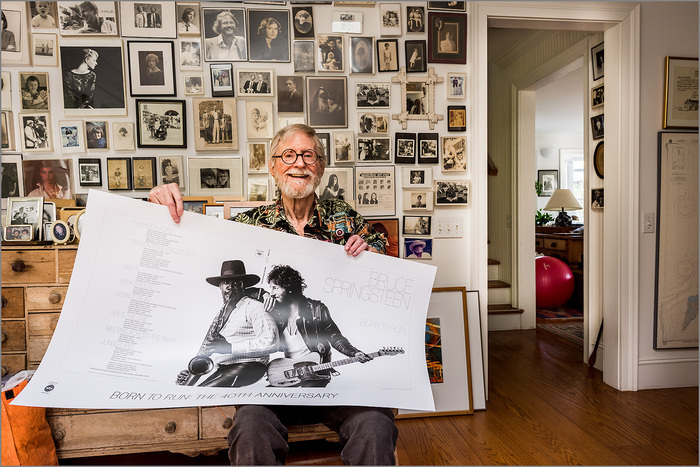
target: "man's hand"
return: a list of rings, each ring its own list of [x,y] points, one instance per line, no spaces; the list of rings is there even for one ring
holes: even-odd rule
[[[179,186],[175,183],[163,185],[157,186],[150,191],[149,196],[149,201],[158,204],[167,206],[174,222],[179,223],[184,212],[182,195],[179,190]]]
[[[190,372],[186,369],[181,371],[178,375],[176,379],[176,384],[181,385],[185,385],[186,381],[190,375]]]
[[[370,356],[362,352],[358,352],[353,356],[356,358],[357,358],[359,362],[364,363],[365,363],[370,361],[374,359]]]
[[[368,245],[359,235],[352,235],[347,241],[344,247],[347,254],[355,257],[359,255],[362,251],[369,250],[367,251],[377,252],[377,250]]]

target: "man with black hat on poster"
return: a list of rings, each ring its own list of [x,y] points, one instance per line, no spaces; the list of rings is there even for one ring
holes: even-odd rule
[[[259,282],[261,278],[254,274],[247,274],[244,263],[239,260],[223,261],[220,275],[207,278],[208,283],[220,288],[223,299],[223,306],[211,325],[198,354],[190,362],[187,369],[179,373],[176,384],[194,386],[201,375],[213,372],[198,386],[233,387],[240,387],[249,385],[259,380],[266,372],[269,355],[277,349],[278,341],[278,333],[276,324],[261,302],[246,296],[246,290]]]

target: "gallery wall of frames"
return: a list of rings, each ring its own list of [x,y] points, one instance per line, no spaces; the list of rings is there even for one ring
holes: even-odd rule
[[[470,204],[470,166],[467,152],[468,120],[467,15],[464,2],[169,2],[2,2],[2,172],[3,226],[34,224],[34,240],[46,238],[41,219],[14,219],[20,208],[34,208],[35,198],[75,199],[77,206],[84,205],[90,188],[146,200],[150,188],[162,183],[178,183],[190,210],[225,218],[250,206],[275,200],[275,185],[266,168],[275,131],[292,123],[307,123],[317,130],[326,152],[327,168],[317,192],[321,198],[343,198],[390,238],[389,255],[422,260],[433,258],[433,239],[463,237],[464,215]]]

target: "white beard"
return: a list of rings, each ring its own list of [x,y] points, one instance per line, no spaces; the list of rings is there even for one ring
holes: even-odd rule
[[[274,174],[273,177],[283,196],[295,199],[301,199],[306,198],[313,194],[315,189],[319,186],[320,182],[320,177],[319,177],[313,173],[309,172],[309,177],[304,185],[299,187],[295,187],[291,185],[285,175]]]

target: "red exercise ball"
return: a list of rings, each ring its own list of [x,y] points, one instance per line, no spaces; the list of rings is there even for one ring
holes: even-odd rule
[[[536,304],[537,308],[554,308],[562,306],[570,299],[574,291],[575,282],[573,274],[569,266],[564,262],[556,258],[548,256],[536,257]]]

